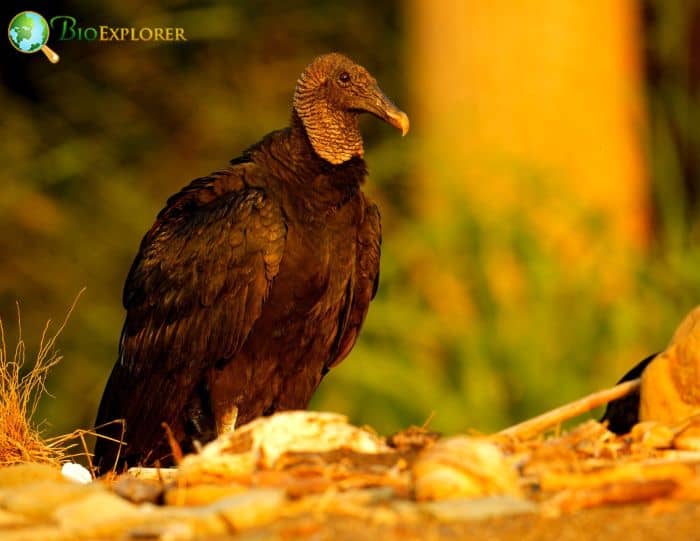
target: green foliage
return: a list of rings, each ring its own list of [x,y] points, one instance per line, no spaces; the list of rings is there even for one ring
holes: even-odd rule
[[[183,44],[50,43],[63,59],[54,67],[39,56],[8,57],[12,72],[0,89],[5,137],[0,140],[0,257],[0,312],[10,324],[16,298],[22,302],[24,335],[38,334],[46,318],[63,313],[81,287],[88,286],[59,344],[65,359],[47,381],[54,398],[43,400],[37,418],[48,418],[50,434],[90,426],[109,371],[115,359],[123,312],[120,302],[121,287],[141,238],[168,196],[191,179],[217,169],[265,133],[286,124],[295,78],[314,55],[331,49],[346,52],[371,70],[389,96],[411,113],[406,103],[411,51],[405,49],[400,6],[395,2],[345,1],[330,3],[309,0],[293,4],[248,2],[162,2],[160,8],[128,0],[95,10],[90,2],[75,2],[63,10],[88,24],[184,26],[190,41]],[[538,238],[525,208],[495,224],[455,194],[437,219],[422,217],[414,207],[414,166],[421,153],[420,139],[400,141],[390,129],[373,120],[363,121],[371,178],[366,188],[381,205],[384,225],[381,286],[356,349],[323,383],[312,406],[348,413],[355,422],[368,423],[385,432],[424,421],[434,412],[433,426],[444,431],[496,429],[611,383],[647,353],[663,348],[676,324],[700,298],[698,224],[688,185],[698,180],[689,175],[682,154],[692,148],[700,157],[700,123],[687,124],[679,141],[677,107],[698,108],[684,81],[673,77],[650,85],[652,186],[658,226],[651,251],[631,262],[631,284],[606,292],[590,269],[567,268]],[[658,31],[650,34],[653,51],[663,51],[659,63],[670,66],[688,47],[676,34]],[[497,280],[495,269],[517,269],[519,286]],[[658,1],[654,30],[667,23],[665,3]],[[598,249],[599,265],[610,264]],[[597,220],[587,221],[594,235]]]

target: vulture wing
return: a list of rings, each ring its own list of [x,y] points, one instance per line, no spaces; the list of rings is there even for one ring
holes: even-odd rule
[[[250,164],[238,164],[234,169],[220,175],[197,180],[171,199],[143,240],[126,282],[123,300],[127,315],[121,336],[119,358],[112,372],[99,409],[96,425],[125,417],[127,447],[121,456],[155,460],[154,452],[168,454],[161,423],[165,422],[175,429],[181,421],[184,407],[191,398],[206,370],[218,361],[231,358],[242,345],[259,316],[283,255],[287,229],[280,207],[270,199],[262,188],[245,187],[239,180],[237,190],[227,191],[220,186],[235,183],[236,170],[246,168]],[[117,446],[99,439],[95,451],[97,466],[113,467]],[[108,435],[119,436],[120,430],[112,430]]]
[[[376,294],[379,280],[379,265],[381,246],[381,224],[379,211],[377,205],[365,202],[365,216],[358,233],[356,274],[354,283],[349,283],[345,309],[341,314],[338,337],[331,358],[324,369],[325,373],[345,359],[355,344],[369,307],[370,302]]]

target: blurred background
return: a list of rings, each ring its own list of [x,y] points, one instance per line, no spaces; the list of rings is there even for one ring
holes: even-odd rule
[[[87,288],[58,343],[65,360],[52,371],[37,417],[48,436],[90,426],[115,356],[122,321],[121,288],[140,241],[168,196],[193,179],[218,169],[267,132],[287,125],[295,79],[316,54],[341,50],[368,68],[413,122],[406,139],[372,117],[362,121],[370,179],[364,188],[380,205],[384,227],[380,289],[351,357],[326,377],[311,406],[341,412],[384,433],[428,420],[439,431],[494,430],[611,384],[642,357],[663,348],[685,313],[700,301],[700,2],[659,0],[397,1],[362,0],[277,2],[233,1],[87,2],[4,2],[5,22],[20,10],[35,9],[45,16],[72,15],[80,26],[183,26],[188,42],[112,43],[49,40],[49,44],[62,58],[51,66],[42,54],[21,55],[6,42],[1,48],[0,126],[0,311],[10,348],[17,340],[16,300],[21,304],[23,334],[32,356],[47,318],[60,321],[81,287]]]

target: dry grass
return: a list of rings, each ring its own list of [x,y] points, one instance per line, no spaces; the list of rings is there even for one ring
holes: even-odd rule
[[[50,370],[61,361],[62,357],[56,348],[56,342],[64,328],[83,290],[81,289],[56,332],[49,336],[51,320],[44,326],[35,360],[30,369],[23,374],[27,354],[22,332],[19,305],[17,306],[18,334],[16,346],[9,353],[2,319],[0,317],[0,466],[29,462],[57,464],[66,457],[71,446],[68,442],[75,437],[81,437],[76,434],[50,439],[42,438],[39,425],[34,418],[41,395],[47,393],[45,382]]]

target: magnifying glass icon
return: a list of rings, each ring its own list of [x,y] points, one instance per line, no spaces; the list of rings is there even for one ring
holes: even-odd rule
[[[31,54],[41,50],[51,63],[57,63],[60,59],[59,55],[46,45],[48,41],[50,32],[49,24],[44,17],[37,13],[32,11],[25,11],[14,16],[10,22],[8,29],[8,37],[10,42],[15,49],[22,53]]]

